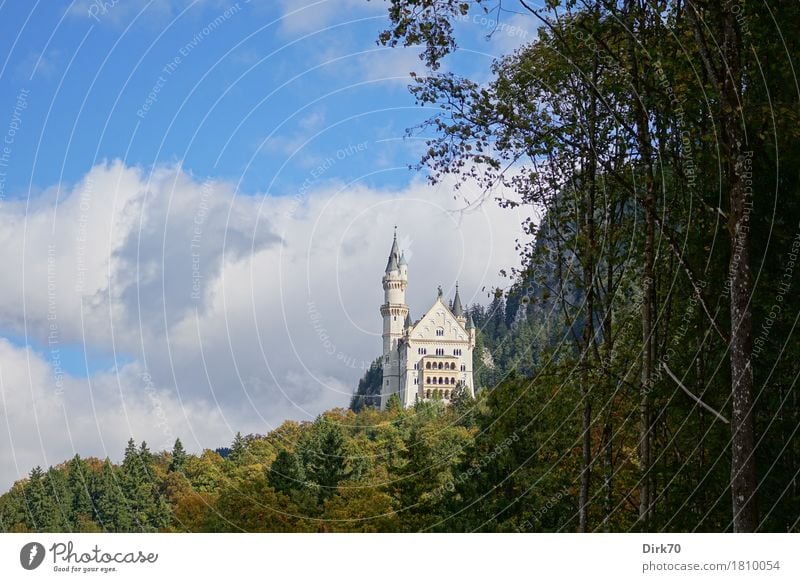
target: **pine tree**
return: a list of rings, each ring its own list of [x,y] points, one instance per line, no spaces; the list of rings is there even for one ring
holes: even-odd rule
[[[277,491],[288,495],[292,490],[300,490],[307,487],[305,470],[299,458],[295,453],[283,450],[279,452],[275,460],[267,471],[267,477],[269,485]]]
[[[245,439],[238,431],[235,436],[227,458],[234,463],[240,463],[244,461],[247,453],[247,444]]]
[[[187,461],[187,455],[179,438],[177,438],[174,444],[172,452],[172,458],[169,467],[169,472],[183,472]]]
[[[128,532],[133,531],[133,521],[129,507],[129,503],[123,491],[122,484],[109,459],[106,459],[99,474],[93,479],[92,496],[97,520],[106,532]]]
[[[319,487],[319,497],[321,502],[334,494],[339,483],[351,476],[344,434],[340,425],[327,417],[323,415],[315,422],[309,437],[306,441],[302,443],[301,454],[306,474],[309,480]]]
[[[123,493],[128,502],[128,506],[133,523],[137,530],[144,531],[152,531],[158,527],[162,520],[154,474],[154,464],[153,457],[144,441],[137,450],[133,439],[129,439],[121,469],[121,481]]]
[[[72,522],[72,497],[65,473],[62,470],[51,467],[45,475],[45,488],[51,500],[52,512],[49,521],[48,531],[57,532],[70,531]]]
[[[30,471],[28,484],[25,488],[25,498],[28,515],[28,520],[27,524],[30,529],[41,532],[50,531],[56,509],[55,505],[47,490],[46,486],[44,473],[39,465]]]
[[[386,412],[396,412],[402,409],[402,404],[398,394],[392,394],[387,401],[386,408]]]
[[[462,426],[470,426],[474,425],[474,407],[475,401],[472,397],[462,381],[459,381],[454,390],[450,402],[450,410],[457,418],[456,422]]]
[[[68,468],[68,484],[71,494],[71,522],[73,530],[78,532],[83,531],[87,523],[92,520],[93,513],[92,498],[91,500],[88,472],[84,462],[80,458],[77,453],[69,463]]]

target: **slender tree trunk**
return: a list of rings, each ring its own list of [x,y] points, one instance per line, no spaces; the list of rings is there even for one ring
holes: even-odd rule
[[[753,412],[754,398],[754,382],[752,364],[752,316],[750,303],[753,287],[749,253],[750,241],[750,212],[752,208],[751,191],[744,183],[748,160],[744,145],[744,129],[742,125],[742,104],[744,99],[742,77],[742,39],[736,15],[728,7],[711,2],[689,4],[686,14],[691,24],[706,75],[719,94],[719,106],[720,144],[725,166],[724,184],[728,199],[728,224],[731,254],[728,279],[730,298],[731,331],[729,347],[730,359],[732,408],[731,419],[731,485],[733,520],[733,531],[738,532],[752,532],[758,528],[757,489],[757,477],[755,463],[755,436]],[[706,36],[708,30],[721,30],[721,38],[715,38],[711,46]],[[712,52],[708,46],[719,47]]]
[[[759,525],[756,494],[757,484],[755,461],[755,437],[753,412],[754,400],[754,381],[752,363],[752,315],[750,303],[753,287],[750,260],[750,213],[752,209],[752,189],[745,186],[745,176],[748,170],[748,160],[744,145],[744,133],[741,123],[741,40],[735,15],[729,10],[723,10],[725,59],[729,72],[724,76],[722,98],[723,107],[722,118],[723,133],[728,154],[727,167],[727,186],[729,202],[729,227],[731,236],[730,291],[731,336],[730,347],[730,358],[732,389],[732,422],[731,480],[734,532],[754,532]]]
[[[654,380],[655,338],[654,322],[655,302],[654,264],[655,260],[655,182],[653,173],[652,140],[646,106],[644,102],[646,92],[640,69],[635,34],[644,30],[646,17],[633,2],[628,2],[631,27],[629,33],[629,53],[632,86],[635,91],[633,105],[636,129],[636,138],[640,151],[645,192],[643,201],[645,225],[643,259],[642,302],[642,360],[639,402],[639,430],[640,498],[639,519],[643,529],[647,530],[650,522],[653,493],[653,485],[651,473],[651,444],[652,440],[651,413],[651,393]]]
[[[754,382],[752,364],[752,315],[749,302],[753,289],[749,253],[749,210],[744,210],[747,203],[743,182],[744,166],[742,152],[738,151],[729,183],[730,218],[732,231],[732,258],[730,276],[731,328],[730,360],[732,381],[732,435],[731,480],[733,503],[733,523],[735,532],[754,532],[758,526],[758,516],[756,495],[757,483],[755,463],[755,441],[753,411],[754,401],[753,394]]]
[[[589,385],[591,365],[591,355],[594,345],[594,308],[595,230],[595,213],[597,173],[596,130],[597,100],[594,92],[589,89],[589,105],[587,122],[588,140],[587,172],[588,176],[588,199],[584,207],[585,253],[583,264],[583,283],[585,296],[585,311],[583,331],[583,347],[581,393],[583,402],[581,476],[579,507],[579,528],[581,532],[589,532],[588,515],[589,492],[591,486],[592,444],[591,434],[592,410]],[[599,65],[595,56],[591,79],[592,87],[596,86]]]
[[[641,474],[640,493],[640,508],[639,515],[643,528],[647,529],[650,519],[652,491],[652,481],[650,472],[651,458],[651,392],[654,379],[653,344],[654,332],[653,328],[654,296],[653,266],[654,258],[654,228],[651,211],[652,197],[648,192],[647,199],[645,226],[642,317],[642,360],[640,398],[639,405],[640,411],[640,436],[639,457]]]
[[[606,422],[604,423],[602,436],[603,440],[603,528],[605,532],[611,531],[611,525],[610,521],[612,509],[612,495],[613,465],[613,445],[612,438],[613,432],[612,428],[611,415],[610,410],[606,417]]]
[[[606,257],[606,283],[604,293],[606,298],[605,313],[603,321],[603,332],[605,381],[607,388],[607,408],[603,430],[603,487],[604,491],[603,502],[603,529],[607,532],[611,530],[611,520],[613,489],[614,461],[613,456],[613,413],[616,402],[616,395],[615,382],[613,377],[612,362],[614,348],[613,327],[614,271],[614,251],[616,247],[614,237],[614,218],[616,214],[615,202],[609,198],[606,208],[606,230],[604,247],[608,249]]]
[[[584,263],[583,284],[586,295],[583,334],[582,376],[581,383],[581,397],[583,402],[582,425],[582,441],[581,476],[579,502],[579,528],[581,532],[589,531],[588,520],[588,504],[591,481],[591,458],[592,454],[591,429],[592,410],[589,385],[590,379],[592,344],[594,340],[593,320],[594,306],[593,274],[594,212],[594,186],[590,177],[589,198],[586,210],[585,223],[587,238],[586,244],[587,248],[586,257]]]

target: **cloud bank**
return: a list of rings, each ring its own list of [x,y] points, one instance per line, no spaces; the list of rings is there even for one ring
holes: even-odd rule
[[[50,188],[28,201],[5,202],[0,209],[0,242],[4,251],[6,276],[0,279],[0,327],[11,340],[0,339],[0,404],[5,427],[0,427],[0,486],[5,487],[36,465],[54,464],[75,454],[118,457],[128,437],[147,440],[153,449],[167,448],[179,436],[190,450],[226,445],[236,431],[265,433],[287,419],[311,419],[327,408],[346,405],[360,375],[381,350],[381,279],[394,225],[410,263],[408,300],[413,316],[419,316],[432,302],[439,284],[451,295],[457,279],[465,302],[486,302],[488,288],[504,283],[497,271],[517,263],[514,242],[520,235],[521,217],[488,201],[466,213],[461,195],[478,198],[468,187],[455,198],[449,185],[430,186],[419,180],[398,191],[372,189],[359,185],[321,183],[299,197],[237,192],[235,184],[201,179],[175,165],[146,170],[115,161],[96,165],[75,186]],[[78,370],[65,359],[77,346],[79,354],[105,354],[110,364]]]

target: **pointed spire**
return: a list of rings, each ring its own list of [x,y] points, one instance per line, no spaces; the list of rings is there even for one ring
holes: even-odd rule
[[[407,312],[405,319],[404,326],[406,328],[410,328],[412,324],[412,321],[410,316],[410,312]]]
[[[399,265],[400,266],[407,266],[407,262],[403,251],[400,256]]]
[[[470,315],[467,322],[466,327],[467,330],[470,330],[474,328],[475,326],[472,316]]]
[[[464,317],[464,312],[459,293],[458,287],[458,283],[456,283],[456,289],[451,311],[457,317]]]
[[[390,252],[389,258],[387,264],[386,271],[387,273],[394,270],[398,270],[398,260],[400,259],[400,255],[398,247],[397,240],[396,226],[395,226],[393,242]]]

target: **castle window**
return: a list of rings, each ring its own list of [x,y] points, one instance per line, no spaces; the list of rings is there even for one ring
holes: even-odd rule
[[[465,364],[461,364],[461,367],[460,368],[462,372],[466,371],[466,367]]]
[[[426,369],[431,369],[431,364],[430,362],[426,362]]]
[[[426,391],[426,398],[428,398],[428,400],[431,396],[431,390],[429,389],[427,390]]]
[[[460,356],[461,354],[461,349],[457,349],[459,348],[455,349],[454,350],[454,355],[456,356]]]
[[[418,382],[417,378],[414,378],[414,384],[417,384]]]
[[[443,384],[443,379],[444,378],[440,377],[438,379],[438,384],[441,385]]]
[[[436,331],[436,336],[444,336],[444,332],[443,328],[437,328]]]
[[[445,399],[449,399],[450,397],[450,392],[451,391],[447,390],[445,392]]]

